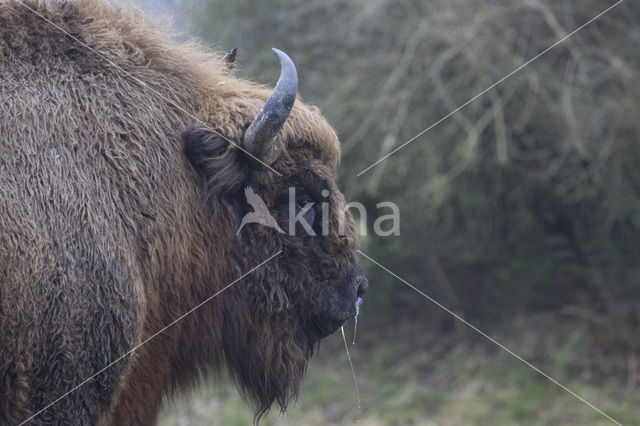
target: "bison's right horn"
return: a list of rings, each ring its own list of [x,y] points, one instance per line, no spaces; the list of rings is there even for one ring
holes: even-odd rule
[[[298,83],[297,71],[293,62],[288,55],[278,49],[272,48],[280,60],[281,70],[279,79],[271,95],[259,113],[246,131],[243,140],[243,148],[266,164],[270,165],[278,158],[279,148],[275,140],[290,113],[296,98]]]

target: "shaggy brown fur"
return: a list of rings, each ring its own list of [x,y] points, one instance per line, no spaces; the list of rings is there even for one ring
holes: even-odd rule
[[[154,424],[162,397],[190,384],[207,372],[226,365],[242,391],[255,402],[258,418],[275,400],[283,410],[298,388],[314,344],[355,313],[353,303],[364,282],[355,258],[356,236],[350,220],[346,237],[337,235],[337,212],[345,203],[334,182],[339,153],[338,138],[317,109],[297,102],[279,137],[284,153],[272,166],[282,174],[249,164],[245,155],[221,137],[200,126],[186,110],[237,144],[270,93],[270,89],[235,78],[222,62],[192,46],[174,44],[137,10],[117,7],[100,0],[55,1],[26,4],[101,54],[86,48],[15,1],[1,3],[0,12],[0,423],[16,424],[24,420],[280,249],[282,254],[33,419],[41,424]],[[234,234],[247,207],[242,192],[250,184],[286,229],[286,188],[293,185],[316,201],[329,200],[333,214],[328,237],[288,236],[258,225],[248,225],[237,238]],[[322,188],[331,191],[327,200],[321,196]]]

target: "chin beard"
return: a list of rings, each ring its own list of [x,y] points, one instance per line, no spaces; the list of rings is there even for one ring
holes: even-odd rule
[[[261,418],[276,401],[281,412],[285,412],[290,400],[297,397],[307,366],[317,340],[298,328],[292,333],[290,328],[276,327],[269,327],[265,324],[258,328],[247,329],[235,327],[234,333],[228,336],[223,343],[226,363],[233,379],[244,398],[253,401],[255,408],[254,423],[258,423]]]
[[[264,297],[272,302],[264,307],[258,301],[250,300],[248,304],[245,296],[239,296],[238,303],[226,303],[221,326],[221,344],[226,364],[230,373],[243,397],[253,402],[255,407],[254,423],[258,423],[261,417],[277,402],[281,412],[286,412],[289,401],[297,396],[310,359],[319,341],[339,329],[344,321],[355,314],[355,308],[350,308],[349,297],[343,298],[336,294],[323,294],[310,300],[320,301],[315,306],[311,303],[306,303],[308,315],[303,313],[271,308],[278,305],[271,294],[265,290]]]
[[[263,325],[257,334],[258,329],[244,330],[244,335],[236,334],[233,345],[235,355],[226,350],[227,363],[234,379],[244,397],[253,401],[255,406],[254,423],[258,423],[261,418],[276,401],[281,412],[285,412],[289,401],[297,397],[309,362],[320,340],[338,330],[343,325],[344,320],[329,319],[324,315],[310,319],[301,324],[288,327]]]

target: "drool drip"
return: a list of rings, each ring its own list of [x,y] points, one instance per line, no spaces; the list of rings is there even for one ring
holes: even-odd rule
[[[356,334],[357,330],[358,318],[360,307],[362,303],[362,298],[358,297],[355,304],[356,314],[354,320],[354,331],[352,345],[355,345]]]
[[[350,355],[344,331],[344,327],[341,327],[341,330],[344,343],[348,359],[352,372],[354,380],[357,396],[358,406],[358,410],[361,407],[359,389],[357,380],[355,372]]]

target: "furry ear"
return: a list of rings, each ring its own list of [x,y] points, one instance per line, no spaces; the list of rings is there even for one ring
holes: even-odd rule
[[[223,198],[228,200],[237,195],[247,179],[249,171],[245,161],[242,161],[240,153],[225,138],[203,126],[193,126],[184,130],[182,134],[185,155],[202,183],[207,201],[213,201],[213,198]]]

